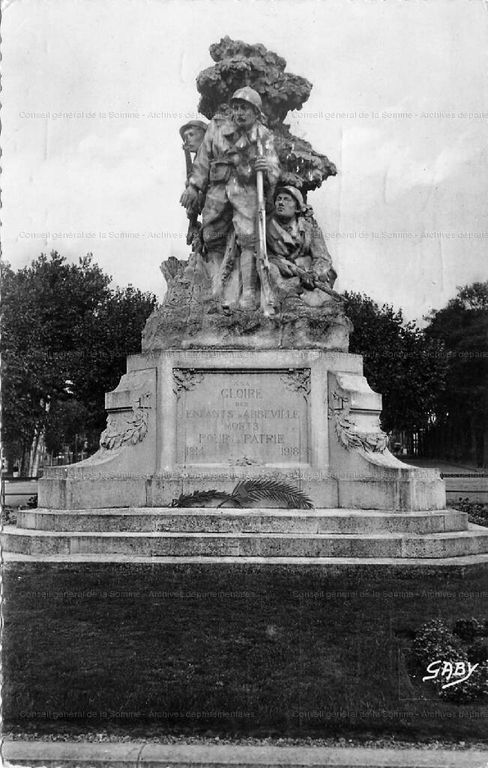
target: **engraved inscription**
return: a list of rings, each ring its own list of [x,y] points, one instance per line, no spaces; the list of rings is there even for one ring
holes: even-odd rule
[[[194,371],[196,382],[193,387],[180,390],[178,404],[177,435],[177,463],[191,464],[276,465],[297,465],[309,463],[308,414],[308,403],[304,396],[307,385],[303,369],[298,369],[301,387],[290,386],[290,382],[295,380],[292,371]]]

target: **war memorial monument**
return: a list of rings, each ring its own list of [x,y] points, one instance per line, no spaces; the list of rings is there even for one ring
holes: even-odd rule
[[[335,287],[336,271],[313,206],[313,192],[337,172],[333,162],[290,132],[285,116],[308,100],[312,85],[302,77],[287,73],[285,59],[263,47],[225,38],[209,48],[214,64],[197,77],[200,116],[180,126],[187,174],[167,182],[187,212],[188,259],[166,258],[161,267],[168,288],[163,302],[146,321],[140,354],[130,356],[118,387],[106,395],[107,422],[97,453],[78,464],[46,468],[39,484],[38,508],[18,510],[17,524],[3,526],[6,588],[4,647],[8,647],[4,712],[24,733],[27,721],[56,734],[62,722],[93,732],[117,721],[129,734],[135,723],[152,722],[158,737],[183,726],[184,733],[314,735],[362,732],[444,735],[447,727],[461,738],[482,734],[483,701],[471,709],[430,696],[408,665],[412,633],[425,622],[445,616],[451,621],[484,615],[488,530],[469,523],[467,513],[448,508],[440,472],[408,466],[391,454],[380,424],[381,398],[365,381],[361,356],[347,351],[351,325]]]
[[[407,564],[421,559],[458,560],[488,552],[488,533],[469,525],[465,513],[446,509],[445,487],[438,472],[405,465],[390,453],[380,425],[381,395],[372,391],[363,375],[362,357],[348,352],[350,325],[341,296],[334,291],[336,271],[312,206],[314,191],[337,172],[333,163],[304,140],[292,135],[285,121],[289,110],[300,109],[313,88],[306,79],[286,72],[286,60],[262,46],[224,39],[209,49],[215,64],[198,75],[199,111],[209,122],[194,120],[180,127],[187,161],[181,201],[188,214],[188,260],[167,259],[161,267],[168,286],[164,301],[146,321],[140,354],[128,357],[126,373],[115,390],[106,395],[107,423],[97,454],[72,466],[47,468],[39,485],[39,509],[20,511],[18,527],[5,529],[6,550],[28,556],[178,558],[188,562],[243,558],[268,563],[307,558],[317,564],[361,559],[394,559]]]

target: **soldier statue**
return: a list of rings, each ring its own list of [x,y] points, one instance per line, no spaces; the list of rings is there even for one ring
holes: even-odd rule
[[[263,178],[265,195],[270,201],[281,172],[272,134],[262,123],[261,96],[252,88],[248,86],[235,91],[230,101],[230,117],[216,116],[211,120],[196,156],[181,203],[189,213],[194,209],[201,194],[205,196],[202,214],[204,254],[212,281],[213,295],[220,298],[224,311],[234,304],[245,310],[257,309],[261,304],[267,278],[266,271],[258,256],[260,250],[258,216],[260,208],[259,191],[259,178]],[[268,292],[266,300],[269,305],[271,300]]]
[[[266,229],[268,254],[271,270],[271,283],[276,294],[282,297],[294,295],[298,296],[309,306],[321,306],[329,301],[332,289],[337,276],[321,230],[314,218],[312,209],[305,205],[301,192],[296,188],[291,186],[277,187],[275,198],[275,208],[268,220]]]
[[[191,120],[180,127],[179,132],[183,142],[183,149],[188,152],[196,154],[203,140],[207,128],[207,124],[199,120]],[[188,176],[191,172],[191,166],[188,172]]]
[[[183,142],[182,147],[185,153],[186,169],[186,185],[193,169],[192,153],[195,157],[203,140],[207,128],[207,124],[199,120],[191,120],[180,127],[179,132]],[[203,205],[203,194],[200,194],[197,198],[192,206],[187,208],[187,216],[189,221],[186,241],[188,245],[192,245],[193,250],[200,246],[200,234],[201,226],[198,221],[198,217],[201,212]]]

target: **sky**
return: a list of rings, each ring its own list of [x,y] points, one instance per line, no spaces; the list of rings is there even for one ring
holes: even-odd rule
[[[171,255],[186,259],[186,215],[179,203],[186,173],[178,128],[189,118],[198,118],[195,79],[201,70],[212,65],[208,46],[226,36],[264,45],[287,59],[287,70],[313,82],[312,94],[302,109],[287,116],[292,130],[337,164],[338,174],[309,196],[338,272],[337,291],[358,291],[403,310],[406,318],[420,320],[432,309],[443,307],[461,285],[488,278],[488,77],[488,3],[480,0],[97,0],[6,0],[3,19],[3,194],[2,227],[3,257],[17,270],[42,253],[55,249],[72,262],[89,251],[118,286],[133,285],[162,297],[166,286],[158,265]]]

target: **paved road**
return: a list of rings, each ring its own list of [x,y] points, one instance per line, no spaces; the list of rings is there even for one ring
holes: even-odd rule
[[[406,458],[399,456],[398,458],[402,461],[411,465],[426,468],[431,468],[438,469],[444,474],[462,474],[466,475],[473,474],[488,474],[488,470],[479,468],[473,465],[448,462],[441,459],[427,459],[414,457],[412,458]]]

